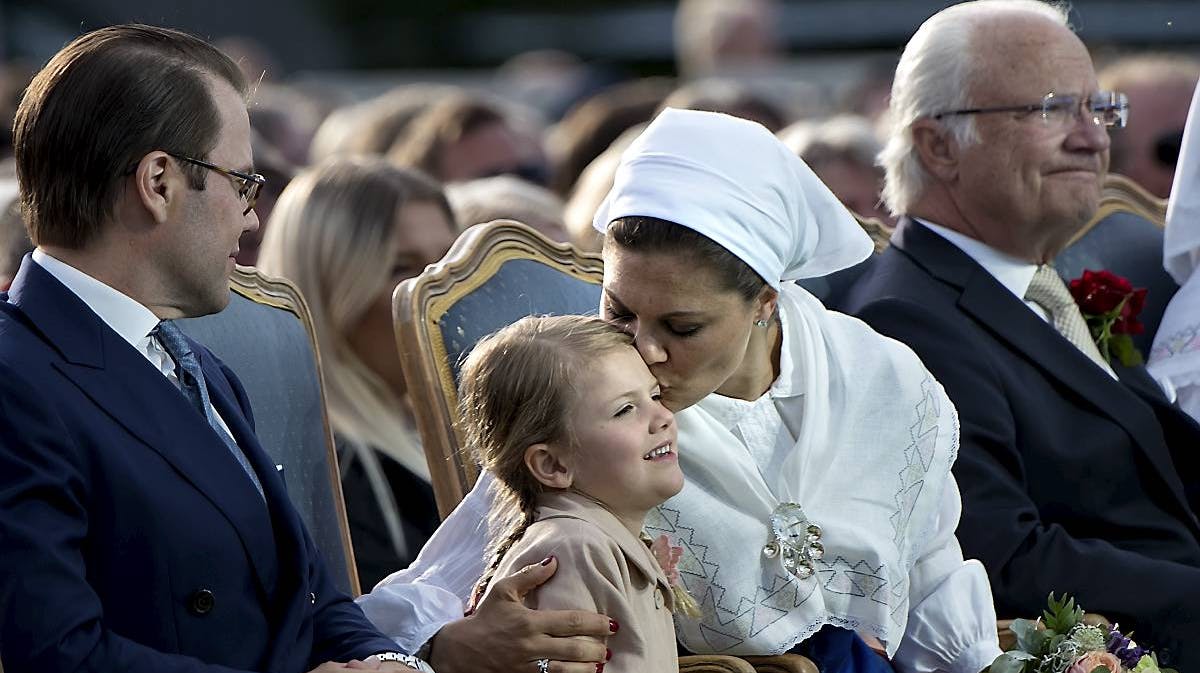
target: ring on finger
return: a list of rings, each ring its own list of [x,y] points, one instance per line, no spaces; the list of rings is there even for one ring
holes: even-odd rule
[[[543,658],[536,661],[536,663],[538,673],[549,673],[550,669],[550,664],[549,659]]]

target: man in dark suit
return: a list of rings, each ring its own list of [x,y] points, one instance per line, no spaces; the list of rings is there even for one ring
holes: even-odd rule
[[[259,226],[252,207],[262,178],[253,174],[244,80],[235,64],[204,41],[173,31],[146,26],[115,26],[84,35],[60,51],[32,82],[17,114],[14,137],[22,204],[36,252],[25,259],[7,295],[0,294],[0,651],[6,673],[30,671],[327,671],[353,666],[411,670],[353,602],[335,589],[269,458],[256,441],[248,400],[236,377],[206,349],[182,336],[170,320],[220,311],[228,300],[228,281],[241,234]]]
[[[1088,51],[1066,25],[1065,13],[1041,2],[1003,0],[955,5],[929,19],[908,43],[898,67],[892,97],[893,133],[881,157],[887,172],[885,198],[893,212],[904,215],[888,248],[848,293],[839,307],[913,348],[948,391],[961,416],[961,448],[955,471],[964,502],[959,534],[965,556],[979,558],[988,570],[1000,615],[1038,616],[1050,591],[1072,593],[1085,608],[1117,621],[1185,671],[1200,668],[1200,663],[1200,527],[1197,522],[1197,458],[1200,430],[1174,406],[1143,369],[1103,361],[1069,292],[1048,264],[1096,210],[1108,158],[1108,127],[1124,123],[1120,96],[1099,93]]]

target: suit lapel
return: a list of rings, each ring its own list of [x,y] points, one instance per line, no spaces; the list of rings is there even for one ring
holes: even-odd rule
[[[205,378],[208,383],[211,402],[225,421],[239,446],[259,478],[270,516],[274,539],[272,549],[260,549],[260,554],[270,554],[270,567],[281,570],[296,564],[281,564],[278,559],[300,559],[308,553],[303,549],[304,536],[300,519],[287,494],[285,485],[272,458],[261,445],[224,373],[205,349],[196,349]],[[248,479],[242,479],[261,509],[262,502]],[[274,576],[275,581],[296,580],[285,572],[282,577]]]
[[[270,530],[269,516],[252,484],[226,446],[176,387],[121,337],[101,321],[86,304],[44,270],[27,258],[13,283],[9,299],[63,357],[53,365],[108,416],[169,463],[219,510],[237,531],[265,592],[270,593],[274,580],[272,541],[261,533]],[[227,415],[223,409],[222,417],[240,419],[240,413]]]
[[[1138,395],[1147,393],[1142,382],[1131,384],[1138,376],[1126,372],[1122,379],[1123,385],[1115,384],[1111,377],[1089,360],[1082,352],[1036,315],[982,267],[954,245],[919,224],[907,219],[899,223],[893,244],[932,275],[961,289],[958,305],[966,313],[1045,373],[1083,400],[1121,425],[1132,437],[1161,475],[1185,510],[1189,511],[1181,481],[1168,452],[1162,430],[1154,413]]]

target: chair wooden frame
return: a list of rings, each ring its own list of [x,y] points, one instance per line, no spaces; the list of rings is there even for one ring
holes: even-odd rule
[[[852,212],[852,214],[857,222],[870,237],[874,246],[874,252],[878,254],[888,247],[894,228],[875,217],[864,217]]]
[[[1167,201],[1151,194],[1132,180],[1120,174],[1110,173],[1105,178],[1097,211],[1085,226],[1075,234],[1068,245],[1073,244],[1084,236],[1102,220],[1115,212],[1129,212],[1155,223],[1160,229],[1165,228]]]
[[[454,303],[480,286],[507,261],[537,255],[545,263],[562,272],[598,285],[602,279],[602,262],[599,254],[579,252],[570,245],[549,241],[525,225],[511,220],[500,220],[469,228],[455,243],[443,259],[427,268],[425,272],[400,284],[393,294],[393,311],[401,362],[428,462],[440,512],[444,519],[466,494],[479,474],[473,460],[461,453],[462,439],[456,426],[458,415],[454,378],[447,362],[447,351],[437,326],[440,319]],[[429,363],[437,363],[437,370],[431,371]]]
[[[310,311],[298,288],[286,279],[267,276],[254,267],[237,265],[230,279],[230,290],[255,303],[289,311],[295,315],[305,327],[316,363],[321,405],[323,411],[322,422],[327,453],[326,458],[333,495],[341,541],[353,597],[360,595],[361,591],[349,529],[347,514],[341,485],[337,454],[327,410],[324,378],[320,354]]]

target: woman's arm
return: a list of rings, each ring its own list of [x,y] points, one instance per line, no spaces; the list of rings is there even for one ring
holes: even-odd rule
[[[406,652],[416,652],[447,623],[463,616],[464,605],[476,580],[481,576],[485,565],[484,552],[488,539],[487,516],[491,503],[489,487],[493,480],[489,473],[484,472],[464,499],[434,533],[411,566],[396,572],[381,581],[371,592],[360,597],[357,601],[370,620]]]
[[[964,561],[955,533],[961,512],[961,501],[956,481],[948,474],[949,482],[944,490],[934,533],[910,573],[910,607],[905,635],[894,658],[894,667],[901,673],[944,671],[948,673],[977,673],[990,665],[1000,653],[995,614],[989,582],[983,567],[978,561]]]

